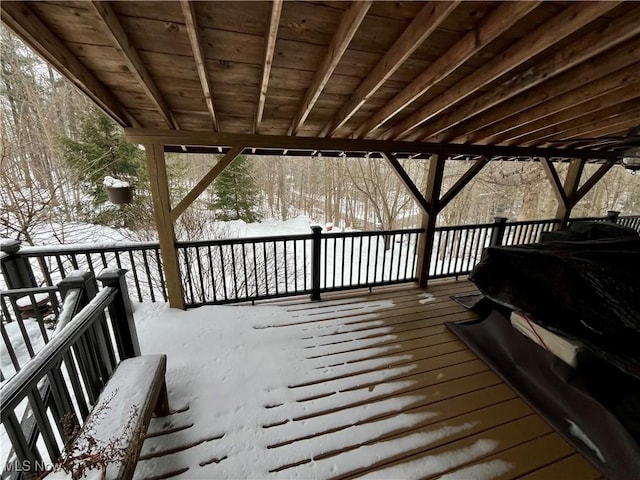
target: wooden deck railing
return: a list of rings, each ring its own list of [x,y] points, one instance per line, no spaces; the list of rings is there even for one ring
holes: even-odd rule
[[[312,299],[318,300],[322,292],[368,287],[415,281],[418,239],[423,230],[419,229],[360,232],[323,232],[316,226],[312,233],[299,235],[180,242],[176,244],[186,306],[191,307],[206,304],[221,304],[303,294],[310,294]],[[133,300],[154,302],[168,299],[158,243],[132,243],[106,246],[19,247],[19,244],[3,245],[4,257],[0,259],[5,281],[10,288],[29,288],[46,285],[52,286],[73,270],[82,269],[93,272],[106,267],[124,268],[131,272],[127,279]],[[440,227],[435,229],[429,278],[455,277],[468,274],[479,261],[483,249],[490,245],[511,245],[538,242],[542,233],[556,229],[560,220],[509,221],[505,218],[496,218],[493,223]],[[591,221],[611,221],[640,231],[640,216],[618,216],[616,211],[607,216],[574,218],[570,222]]]
[[[65,279],[58,287],[64,298],[55,329],[47,338],[46,344],[20,369],[0,387],[0,420],[10,443],[11,451],[8,458],[4,458],[2,478],[25,478],[40,474],[56,461],[75,427],[83,423],[119,361],[139,354],[129,299],[123,270],[109,269],[98,275],[103,287],[99,292],[94,274],[77,272]]]

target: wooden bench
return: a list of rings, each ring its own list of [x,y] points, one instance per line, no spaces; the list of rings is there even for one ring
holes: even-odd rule
[[[165,381],[166,355],[145,355],[124,360],[116,368],[87,419],[76,437],[63,455],[62,465],[70,465],[75,471],[82,470],[86,471],[91,466],[102,469],[106,480],[115,479],[131,479],[133,475],[142,445],[143,440],[153,412],[158,416],[165,416],[169,414],[169,407]]]

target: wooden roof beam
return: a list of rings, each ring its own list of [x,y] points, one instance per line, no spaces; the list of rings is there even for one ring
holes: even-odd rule
[[[244,146],[236,146],[231,148],[185,196],[170,212],[170,217],[173,223],[195,200],[224,170],[228,166],[241,154],[244,149]]]
[[[604,95],[613,91],[626,88],[640,81],[640,62],[622,69],[610,75],[572,90],[547,102],[539,104],[529,109],[507,118],[475,133],[476,139],[473,143],[478,144],[496,144],[509,137],[510,131],[538,120],[581,104],[594,98]]]
[[[577,189],[573,198],[574,205],[578,203],[604,176],[616,163],[613,161],[607,161],[606,163],[602,164],[598,170],[592,174],[590,178],[586,180],[582,186]]]
[[[244,146],[251,148],[330,151],[337,152],[389,152],[410,154],[417,153],[452,155],[471,155],[492,157],[533,157],[601,159],[618,159],[618,153],[598,151],[597,153],[578,149],[548,149],[526,148],[514,146],[472,145],[450,144],[418,142],[386,141],[362,139],[305,137],[281,135],[263,135],[214,133],[207,131],[193,131],[154,129],[135,129],[129,128],[124,131],[129,142],[141,144],[151,144],[224,147],[235,146]]]
[[[135,126],[140,126],[139,122],[122,106],[118,100],[94,75],[37,16],[25,2],[5,2],[0,3],[1,18],[3,22],[59,72],[70,80],[84,93],[118,123],[124,127]]]
[[[93,1],[88,3],[100,19],[115,43],[117,49],[122,55],[129,69],[161,115],[163,119],[170,128],[177,129],[178,125],[163,97],[147,70],[142,60],[116,15],[107,2],[101,1]]]
[[[215,112],[215,108],[210,77],[208,72],[200,38],[199,29],[195,12],[195,7],[190,0],[181,0],[180,4],[185,21],[186,28],[194,58],[198,75],[202,88],[206,105],[211,119],[214,131],[220,132],[218,120]]]
[[[488,163],[488,159],[483,157],[477,160],[440,199],[438,203],[439,210],[444,209],[470,182]]]
[[[414,200],[422,210],[424,214],[428,215],[431,210],[431,206],[422,193],[417,187],[406,171],[392,153],[383,151],[382,156],[391,167],[394,172],[405,186]]]
[[[253,128],[254,133],[259,133],[259,130],[263,115],[266,97],[275,48],[280,18],[283,4],[283,0],[273,0],[271,6],[269,18],[268,28],[265,34],[265,43],[264,60],[262,72],[262,78],[258,96],[256,116]]]
[[[501,4],[486,17],[480,26],[470,31],[444,54],[435,61],[406,87],[368,120],[352,133],[351,138],[364,138],[369,133],[378,128],[406,107],[425,93],[432,87],[451,73],[515,23],[535,8],[540,2],[506,2]]]
[[[511,131],[509,140],[501,143],[509,145],[522,144],[534,140],[559,134],[564,130],[571,128],[576,125],[592,122],[604,118],[624,113],[640,106],[640,82],[626,88],[620,89],[577,106],[543,118],[523,127]]]
[[[560,205],[566,206],[568,202],[568,199],[563,185],[552,162],[545,158],[540,158],[540,163],[546,175],[550,182],[555,195]]]
[[[289,135],[296,135],[308,116],[343,55],[369,9],[372,3],[371,0],[365,1],[354,1],[343,15],[340,23],[330,43],[326,54],[315,75],[299,109],[295,116],[287,133]]]
[[[394,127],[386,131],[381,138],[386,139],[394,138],[398,139],[407,137],[411,131],[460,102],[484,86],[495,80],[556,43],[608,11],[617,6],[620,2],[596,2],[585,4],[571,4],[552,19],[536,29],[496,57],[432,100]]]
[[[436,141],[467,141],[463,136],[519,111],[524,103],[523,99],[531,96],[534,91],[546,96],[541,101],[550,96],[572,89],[577,77],[586,82],[602,76],[602,71],[619,56],[631,58],[637,42],[632,40],[623,46],[619,46],[640,33],[640,10],[634,10],[602,28],[591,32],[547,58],[524,74],[518,73],[505,81],[499,86],[462,105],[425,126],[420,138]],[[602,54],[613,47],[617,47],[616,54],[608,58]],[[542,89],[532,87],[548,85]]]
[[[428,2],[391,47],[360,84],[350,99],[321,131],[321,136],[332,136],[380,87],[438,27],[458,5],[459,0],[447,2]]]

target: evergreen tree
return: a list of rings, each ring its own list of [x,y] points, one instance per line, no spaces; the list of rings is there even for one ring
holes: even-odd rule
[[[217,178],[213,186],[216,198],[212,205],[217,212],[218,217],[223,220],[235,220],[240,219],[250,223],[259,221],[261,217],[258,211],[259,192],[255,183],[252,165],[245,156],[238,156]]]
[[[121,128],[100,112],[94,111],[83,118],[77,141],[63,136],[60,141],[65,162],[76,175],[83,193],[92,200],[87,203],[85,199],[78,207],[84,207],[84,212],[90,221],[115,226],[142,227],[139,212],[148,210],[148,197],[139,193],[147,190],[148,178],[145,161],[144,152],[135,145],[127,143]],[[134,182],[137,192],[133,204],[116,206],[106,204],[107,196],[103,182],[106,175]]]

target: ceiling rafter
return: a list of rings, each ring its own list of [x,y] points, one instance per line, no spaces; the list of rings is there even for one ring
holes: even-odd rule
[[[406,87],[394,97],[381,109],[354,131],[350,138],[362,138],[385,123],[451,73],[514,24],[518,20],[533,10],[541,2],[505,2],[492,11],[480,25],[467,33],[446,52],[431,64]]]
[[[259,133],[259,131],[262,120],[273,59],[279,24],[283,4],[283,0],[273,0],[271,4],[268,26],[265,36],[265,41],[264,58],[260,88],[258,95],[258,101],[257,108],[253,130],[254,133]]]
[[[201,42],[195,7],[191,0],[181,0],[180,4],[185,22],[186,28],[194,58],[198,75],[203,92],[205,101],[214,130],[220,132],[220,126],[216,114],[210,77],[209,75]]]
[[[323,129],[320,136],[332,136],[380,87],[433,32],[449,15],[460,2],[455,0],[450,2],[429,2],[419,13],[360,84],[349,100]]]
[[[508,132],[508,139],[503,140],[499,143],[509,145],[518,144],[534,138],[542,138],[551,134],[562,132],[562,127],[569,128],[576,123],[580,124],[617,114],[623,113],[631,109],[633,104],[639,105],[640,101],[636,100],[640,95],[640,82],[626,88],[618,89],[573,107],[569,108],[514,129]]]
[[[498,105],[472,120],[468,127],[468,133],[459,134],[452,140],[456,143],[472,143],[479,138],[479,133],[482,129],[486,129],[497,122],[511,117],[540,104],[551,101],[560,96],[572,91],[576,88],[576,78],[580,79],[580,85],[590,84],[597,81],[606,82],[607,77],[636,62],[640,49],[639,44],[632,40],[616,50],[616,55],[603,54],[582,64],[576,68],[537,86],[523,93],[509,102],[505,102]],[[462,130],[468,123],[465,122],[459,126]],[[440,141],[446,141],[441,138],[436,137]]]
[[[420,138],[428,139],[435,138],[438,134],[438,141],[450,141],[465,133],[478,129],[465,127],[474,123],[480,123],[487,115],[479,115],[493,107],[517,96],[543,82],[548,82],[551,78],[579,65],[628,40],[640,33],[640,9],[629,13],[583,36],[544,59],[524,73],[519,73],[502,82],[501,85],[488,91],[429,123],[421,133]]]
[[[565,134],[566,130],[586,125],[591,125],[595,122],[631,111],[636,111],[640,106],[640,102],[636,101],[622,103],[605,108],[601,110],[596,110],[582,117],[557,124],[535,132],[529,135],[521,137],[518,141],[518,145],[532,145],[549,139],[553,139]],[[640,83],[638,87],[640,90]]]
[[[508,137],[508,132],[522,125],[527,125],[534,121],[583,103],[589,100],[626,87],[640,81],[640,62],[617,71],[613,74],[582,86],[556,97],[551,101],[544,102],[524,111],[520,112],[475,133],[475,139],[473,143],[480,144],[488,144],[499,143],[500,139]]]
[[[175,129],[179,128],[177,122],[152,78],[149,74],[142,60],[116,15],[107,2],[92,1],[89,4],[93,10],[99,17],[115,44],[117,50],[119,50],[129,69],[149,98],[155,106],[166,123],[170,128]]]
[[[316,73],[297,113],[287,133],[288,135],[297,134],[300,128],[306,120],[308,116],[343,55],[370,7],[373,2],[370,0],[365,1],[354,1],[343,15],[340,23],[330,43],[326,54]]]
[[[589,137],[594,137],[614,134],[620,132],[626,133],[630,127],[638,126],[638,120],[640,117],[640,111],[636,108],[617,115],[585,123],[581,125],[575,125],[571,128],[566,130],[559,135],[554,137],[541,139],[527,143],[534,144],[548,144],[556,146],[563,144],[574,144],[569,139],[582,136]],[[578,143],[577,147],[584,146],[584,143]]]
[[[124,108],[116,97],[95,76],[64,44],[38,17],[25,2],[8,2],[0,2],[1,20],[15,32],[32,48],[57,70],[71,81],[118,123],[124,127],[133,126],[140,126],[139,122]]]
[[[617,6],[620,2],[598,2],[586,4],[571,4],[553,18],[520,40],[489,62],[429,102],[398,124],[385,132],[380,138],[385,139],[393,138],[398,139],[405,138],[411,131],[460,102],[481,88],[505,74],[587,24],[599,16]]]

